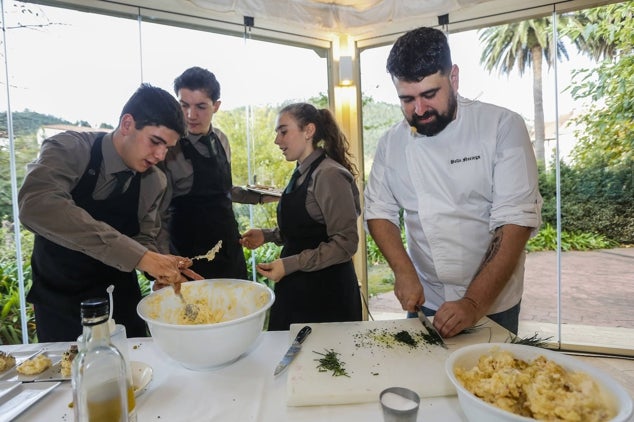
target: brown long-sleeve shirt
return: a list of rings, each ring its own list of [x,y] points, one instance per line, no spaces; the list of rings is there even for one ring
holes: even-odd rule
[[[159,170],[152,167],[142,174],[138,208],[139,234],[132,238],[122,234],[107,224],[95,219],[82,208],[74,204],[71,193],[83,175],[88,165],[92,146],[100,132],[73,132],[69,131],[52,136],[44,141],[38,158],[27,166],[27,174],[18,196],[21,222],[27,229],[69,249],[81,252],[106,264],[123,271],[132,271],[148,249],[157,251],[156,240],[160,227],[160,221],[158,217],[159,205],[166,187],[166,176]],[[105,134],[102,143],[103,159],[93,195],[94,199],[105,199],[114,188],[116,182],[115,173],[129,169],[114,149],[112,134]]]
[[[359,239],[357,225],[357,219],[360,214],[359,192],[351,173],[338,163],[330,158],[325,158],[314,171],[308,187],[306,202],[306,208],[309,215],[316,221],[327,226],[328,241],[320,244],[316,249],[307,249],[296,255],[289,256],[282,259],[286,275],[298,271],[316,271],[348,260],[356,253]],[[300,164],[299,169],[301,175],[297,181],[297,185],[303,183],[308,169],[315,160],[325,153],[322,149],[317,149]],[[278,244],[282,244],[279,228],[263,230],[266,242],[274,242]]]

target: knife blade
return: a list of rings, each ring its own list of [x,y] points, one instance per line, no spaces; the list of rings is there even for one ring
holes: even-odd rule
[[[310,326],[304,326],[297,334],[292,344],[287,351],[275,369],[274,376],[276,376],[285,370],[294,358],[301,349],[301,346],[304,341],[311,332],[312,330]]]
[[[417,311],[418,317],[422,324],[427,330],[430,335],[444,348],[447,349],[447,347],[442,337],[439,333],[435,328],[431,322],[422,311],[422,307],[418,307]]]

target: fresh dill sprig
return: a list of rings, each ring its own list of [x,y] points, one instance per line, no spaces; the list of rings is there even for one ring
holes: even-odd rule
[[[533,336],[523,338],[513,334],[510,334],[508,343],[517,344],[527,345],[537,347],[546,348],[549,340],[552,339],[552,335],[546,338],[540,338],[536,332]]]
[[[314,360],[319,362],[317,368],[319,372],[324,372],[331,371],[333,376],[344,376],[349,377],[349,376],[345,369],[345,363],[341,362],[338,357],[340,354],[336,352],[332,349],[325,349],[326,353],[322,353],[314,351],[317,354],[324,357]]]

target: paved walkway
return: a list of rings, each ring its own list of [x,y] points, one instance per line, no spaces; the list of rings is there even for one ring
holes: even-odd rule
[[[561,320],[563,324],[573,324],[612,327],[634,328],[634,247],[605,250],[561,252]],[[543,322],[552,323],[557,322],[558,297],[557,276],[557,254],[553,252],[535,252],[527,255],[524,292],[520,317],[520,321]],[[375,319],[398,318],[404,316],[404,312],[392,291],[369,299],[369,309]]]

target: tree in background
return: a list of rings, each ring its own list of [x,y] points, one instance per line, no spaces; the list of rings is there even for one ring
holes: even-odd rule
[[[364,163],[363,176],[369,175],[376,151],[379,139],[391,126],[404,119],[400,106],[384,102],[377,102],[371,97],[363,97],[362,103],[363,125],[363,141]]]
[[[535,138],[534,146],[537,160],[541,163],[545,162],[544,144],[545,140],[545,128],[543,104],[542,69],[544,59],[549,69],[554,62],[555,57],[560,60],[564,57],[568,59],[568,53],[563,43],[559,40],[553,45],[552,28],[551,18],[532,19],[488,28],[480,31],[480,40],[484,45],[480,61],[489,72],[496,69],[502,74],[508,74],[517,69],[522,76],[527,69],[531,67],[533,78],[534,128]]]
[[[26,165],[37,157],[40,147],[37,141],[37,132],[43,125],[56,124],[69,124],[71,123],[60,118],[31,111],[27,109],[21,112],[13,112],[12,118],[13,126],[16,175],[17,187],[21,186],[26,170]],[[8,137],[7,118],[7,113],[0,113],[0,139],[6,139],[6,142],[0,141],[0,220],[13,221],[11,191],[10,156]]]
[[[568,226],[577,225],[578,229],[589,227],[622,243],[634,243],[634,140],[634,101],[632,97],[634,90],[634,1],[630,1],[593,9],[579,14],[578,19],[582,26],[569,28],[566,36],[576,40],[594,54],[605,57],[595,68],[578,70],[574,73],[570,89],[574,99],[585,100],[585,111],[573,120],[577,141],[572,156],[573,188],[567,189],[562,185],[562,203],[571,202],[578,205],[563,216],[568,219]]]
[[[573,152],[573,157],[576,164],[594,168],[606,168],[618,171],[630,171],[630,182],[634,177],[634,102],[632,95],[634,88],[634,2],[630,1],[593,9],[579,14],[577,20],[581,25],[567,28],[566,35],[585,47],[585,51],[590,51],[605,58],[593,69],[580,69],[574,72],[570,89],[573,97],[578,100],[586,100],[587,110],[572,122],[580,128],[575,132],[578,142]],[[631,193],[634,188],[631,184],[623,193]]]
[[[232,150],[232,172],[233,184],[237,186],[244,186],[251,182],[249,178],[249,167],[252,175],[256,176],[257,183],[278,187],[284,187],[293,169],[291,164],[286,162],[278,147],[274,143],[275,132],[274,128],[278,107],[271,105],[250,108],[249,127],[247,131],[247,107],[242,107],[217,113],[214,117],[214,125],[223,131],[228,137]],[[276,203],[260,205],[251,208],[247,205],[234,203],[234,208],[241,232],[252,226],[260,227],[274,227],[276,223]]]
[[[553,23],[551,17],[533,19],[487,28],[480,31],[480,40],[484,45],[480,61],[489,72],[496,69],[502,74],[508,74],[517,69],[522,76],[527,68],[531,68],[533,77],[534,129],[535,136],[534,145],[537,161],[545,163],[544,143],[545,139],[545,127],[543,105],[542,69],[544,60],[549,68],[554,64],[554,60],[570,59],[563,40],[567,38],[578,51],[596,61],[612,56],[616,53],[619,34],[624,21],[631,12],[632,1],[618,4],[558,15],[556,22],[558,37],[555,45],[553,38]]]

